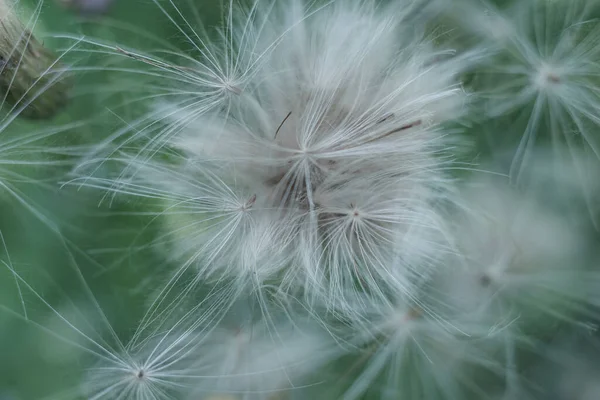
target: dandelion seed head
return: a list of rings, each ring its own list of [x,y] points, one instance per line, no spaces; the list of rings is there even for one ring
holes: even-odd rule
[[[292,256],[285,263],[300,269],[284,276],[303,277],[307,287],[332,298],[359,280],[372,291],[383,293],[378,286],[401,281],[404,290],[408,279],[401,278],[402,263],[392,249],[395,243],[417,237],[420,229],[443,230],[435,216],[437,197],[444,186],[443,162],[438,156],[443,140],[437,130],[437,125],[462,113],[463,94],[455,79],[461,64],[451,58],[436,59],[437,52],[425,37],[403,29],[402,13],[391,14],[385,7],[363,2],[342,6],[335,3],[314,11],[296,2],[270,10],[271,23],[263,27],[261,17],[246,16],[245,36],[253,40],[253,48],[264,49],[260,64],[230,107],[190,116],[178,111],[175,121],[186,119],[186,127],[170,142],[190,160],[211,165],[224,189],[233,183],[251,196],[241,210],[253,215],[250,225],[227,226],[226,241],[235,238],[238,245],[230,247],[244,261],[261,258],[245,249],[265,249],[264,254],[276,254],[283,245]],[[258,228],[267,225],[281,240]],[[227,52],[253,58],[238,48]],[[171,191],[168,178],[164,190]],[[263,7],[257,2],[255,13]]]
[[[470,189],[462,189],[467,199],[468,209],[456,229],[461,256],[458,267],[443,274],[441,287],[448,304],[459,310],[470,310],[473,316],[494,324],[498,321],[518,317],[520,326],[536,323],[547,324],[555,319],[568,320],[584,309],[589,298],[583,281],[589,279],[584,241],[578,228],[567,220],[541,204],[533,197],[520,195],[493,179],[482,179]]]
[[[218,41],[209,41],[202,36],[187,35],[194,47],[207,46],[185,70],[175,69],[177,73],[204,75],[196,84],[216,99],[190,106],[160,101],[153,115],[167,126],[139,153],[123,159],[128,171],[115,182],[104,181],[98,185],[118,192],[160,199],[165,206],[160,214],[167,232],[162,239],[173,244],[172,259],[183,260],[184,269],[197,264],[198,279],[242,278],[258,285],[279,278],[281,291],[293,290],[334,308],[349,290],[363,290],[382,297],[391,288],[407,292],[424,277],[447,248],[440,208],[450,199],[444,150],[448,140],[443,133],[442,124],[462,116],[465,94],[457,79],[467,62],[449,51],[436,49],[428,37],[408,23],[411,2],[404,8],[397,5],[379,5],[371,1],[334,2],[319,6],[298,1],[283,4],[258,1],[247,9],[232,3]],[[174,162],[157,161],[157,153],[177,152]]]
[[[115,349],[108,345],[101,347],[99,342],[88,343],[89,352],[97,361],[88,369],[82,388],[88,399],[103,400],[125,398],[132,398],[137,400],[156,399],[166,399],[181,395],[210,377],[205,375],[207,371],[201,371],[194,366],[197,360],[195,351],[203,344],[209,330],[201,322],[205,316],[187,311],[173,320],[163,319],[155,322],[152,326],[140,325],[132,339],[127,345],[118,345]],[[165,330],[158,329],[161,325]]]
[[[590,16],[591,9],[586,2],[577,0],[572,2],[550,2],[544,1],[516,2],[499,13],[516,27],[511,39],[499,42],[485,39],[485,44],[495,49],[493,54],[483,66],[477,78],[485,98],[486,112],[490,117],[513,116],[512,130],[523,133],[515,153],[510,172],[513,183],[522,183],[522,177],[531,164],[533,143],[542,135],[550,136],[554,143],[567,146],[573,151],[585,146],[598,156],[598,144],[592,132],[599,121],[595,111],[598,106],[597,84],[594,78],[600,54],[592,43],[596,43],[600,32],[597,21]]]
[[[553,67],[550,65],[542,65],[536,72],[533,79],[536,86],[541,91],[547,91],[556,90],[554,89],[564,81],[563,72],[560,68]]]
[[[475,329],[470,330],[469,334],[459,329],[458,321],[449,314],[440,313],[421,299],[412,299],[400,296],[385,304],[373,299],[364,298],[359,301],[366,304],[364,324],[357,325],[355,342],[360,346],[362,356],[359,361],[361,367],[343,397],[350,399],[357,399],[377,394],[383,398],[392,398],[400,396],[409,398],[422,397],[436,393],[464,397],[476,383],[468,375],[469,368],[487,368],[494,364],[489,355],[472,343],[471,339],[484,337],[483,333]]]

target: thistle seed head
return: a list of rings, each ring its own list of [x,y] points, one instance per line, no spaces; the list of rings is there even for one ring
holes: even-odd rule
[[[112,188],[142,196],[159,197],[165,203],[161,216],[171,234],[173,259],[180,258],[184,269],[197,265],[199,280],[245,279],[256,285],[278,279],[280,292],[299,292],[327,308],[345,309],[346,294],[360,290],[384,299],[389,291],[412,292],[446,250],[440,207],[449,197],[444,151],[448,143],[440,125],[462,115],[465,95],[457,79],[466,61],[449,50],[439,50],[425,34],[415,31],[410,1],[401,2],[406,8],[369,1],[333,2],[320,7],[296,0],[284,3],[257,0],[248,10],[232,2],[218,41],[199,32],[187,37],[200,54],[182,66],[118,47],[116,52],[160,71],[163,86],[172,73],[176,75],[174,87],[188,81],[190,86],[170,103],[161,102],[148,118],[154,132],[140,132],[134,136],[150,138],[139,154],[123,157],[127,171]],[[153,157],[165,149],[178,154],[167,161]]]

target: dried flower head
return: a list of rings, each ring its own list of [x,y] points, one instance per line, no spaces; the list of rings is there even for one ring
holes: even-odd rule
[[[37,40],[33,34],[32,30],[36,23],[42,2],[38,3],[37,9],[28,24],[23,24],[15,10],[16,3],[11,0],[0,0],[0,93],[2,93],[2,106],[6,102],[12,105],[13,110],[18,109],[21,115],[30,118],[42,119],[52,117],[63,108],[68,99],[69,89],[69,84],[65,76],[65,69],[60,66],[58,59]]]

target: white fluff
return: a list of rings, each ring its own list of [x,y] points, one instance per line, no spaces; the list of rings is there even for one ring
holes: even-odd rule
[[[574,152],[583,147],[599,157],[600,145],[596,133],[600,123],[597,111],[600,105],[596,76],[600,58],[597,43],[600,37],[600,30],[597,20],[593,18],[594,2],[580,0],[566,1],[515,1],[504,10],[498,10],[488,4],[486,17],[481,8],[473,7],[469,21],[476,21],[475,31],[482,35],[482,44],[493,53],[478,72],[476,81],[485,99],[487,117],[495,118],[509,117],[514,124],[511,129],[522,134],[510,171],[512,182],[520,182],[523,173],[531,166],[534,143],[545,136],[555,144],[561,144],[556,148],[557,155],[575,158]],[[494,138],[499,144],[502,138]]]
[[[300,0],[273,4],[258,1],[248,10],[233,6],[220,42],[211,44],[186,71],[215,77],[214,98],[207,107],[201,90],[197,106],[159,105],[157,118],[172,122],[128,163],[134,174],[116,190],[139,194],[156,192],[168,202],[164,214],[181,214],[167,223],[181,255],[198,265],[199,279],[255,275],[254,283],[260,285],[268,279],[282,279],[280,288],[285,291],[302,292],[316,302],[332,308],[351,290],[365,291],[384,298],[387,290],[410,292],[414,283],[429,273],[431,262],[446,250],[438,207],[447,200],[446,162],[441,154],[448,143],[438,125],[461,115],[464,95],[455,78],[462,68],[462,61],[444,56],[451,53],[434,49],[432,43],[410,23],[412,4],[409,0],[393,6],[379,6],[371,1],[337,2],[307,9]],[[181,152],[183,162],[160,163],[151,157],[166,146]]]
[[[587,304],[591,302],[594,288],[598,281],[597,274],[590,269],[589,248],[582,231],[575,221],[564,217],[536,198],[534,193],[524,196],[517,193],[500,178],[477,179],[463,188],[467,210],[456,220],[454,233],[461,256],[456,262],[458,267],[445,271],[441,278],[440,290],[448,304],[469,314],[474,318],[492,325],[500,321],[517,319],[522,330],[547,329],[556,321],[577,321],[586,310]]]

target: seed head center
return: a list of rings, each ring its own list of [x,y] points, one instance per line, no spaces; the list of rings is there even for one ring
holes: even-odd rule
[[[547,65],[543,65],[538,71],[534,79],[534,82],[537,87],[542,90],[547,89],[551,89],[555,87],[560,84],[563,80],[560,73],[557,69]]]

